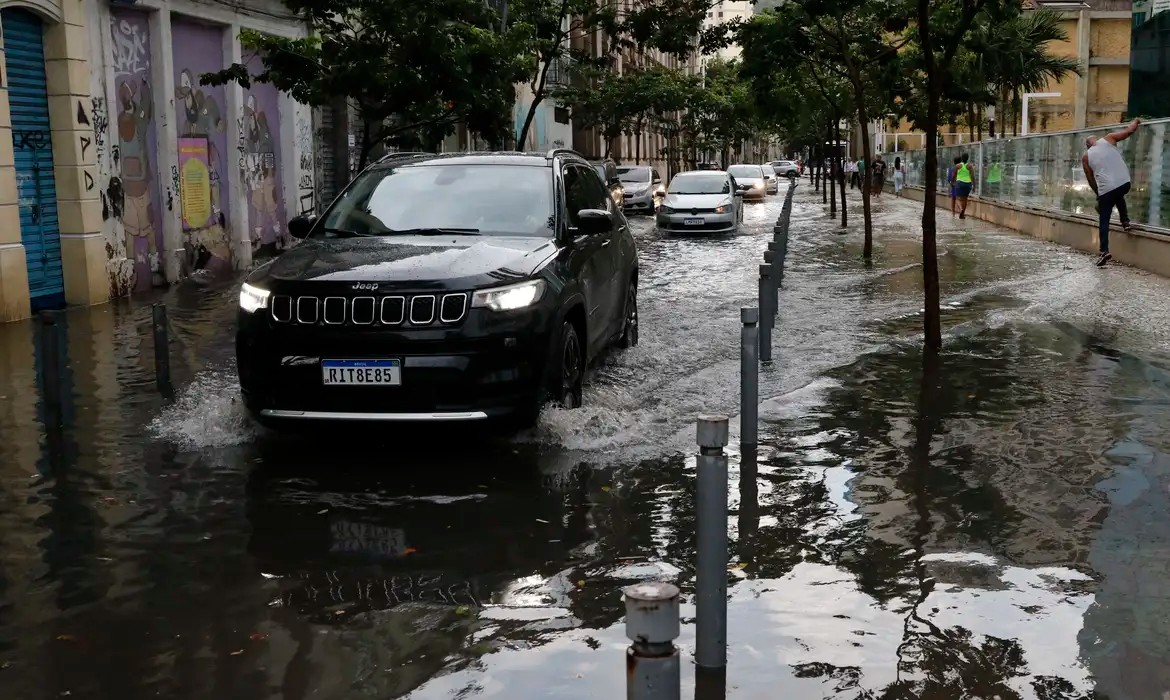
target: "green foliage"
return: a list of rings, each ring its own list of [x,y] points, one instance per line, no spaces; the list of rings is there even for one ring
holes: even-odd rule
[[[668,55],[684,58],[702,50],[710,50],[728,41],[730,34],[727,28],[703,30],[705,16],[717,0],[643,0],[628,11],[619,11],[618,4],[593,0],[512,0],[509,6],[509,30],[522,37],[522,51],[528,70],[527,82],[533,95],[523,126],[517,136],[518,144],[525,141],[539,104],[559,87],[548,84],[549,67],[574,65],[580,77],[592,78],[597,70],[614,68],[612,58],[624,51],[635,52],[660,51]],[[605,44],[602,58],[594,61],[588,52],[577,51],[570,46],[569,37],[601,37]]]
[[[361,157],[382,142],[411,147],[431,145],[453,132],[460,121],[489,140],[501,139],[508,128],[515,83],[525,77],[526,68],[518,48],[521,35],[495,32],[498,16],[480,0],[346,0],[284,0],[287,7],[304,19],[312,33],[306,38],[282,38],[244,29],[239,38],[244,50],[261,56],[264,70],[253,76],[241,63],[201,77],[204,84],[221,84],[234,80],[247,87],[253,82],[270,83],[302,103],[321,107],[343,97],[355,105],[365,125]]]

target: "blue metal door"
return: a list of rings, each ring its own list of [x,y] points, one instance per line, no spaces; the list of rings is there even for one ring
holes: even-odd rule
[[[15,8],[0,9],[8,82],[7,89],[9,98],[22,242],[25,246],[32,310],[64,307],[64,293],[60,238],[54,176],[43,43],[43,26],[41,20],[29,11]]]

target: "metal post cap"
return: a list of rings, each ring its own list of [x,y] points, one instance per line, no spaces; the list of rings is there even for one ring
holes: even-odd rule
[[[673,584],[662,582],[645,582],[630,586],[624,589],[626,613],[626,635],[631,641],[658,644],[669,642],[677,638],[680,633],[679,589]]]
[[[776,251],[770,249],[763,252],[763,258],[765,262],[770,264],[775,262]]]
[[[727,416],[719,415],[699,415],[697,423],[697,444],[702,448],[722,448],[728,444],[729,436],[729,420]]]
[[[761,264],[759,267],[759,272],[760,276],[766,278],[771,277],[772,273],[772,265],[768,264]]]
[[[759,320],[759,310],[755,307],[741,307],[741,322],[746,325],[757,324]]]

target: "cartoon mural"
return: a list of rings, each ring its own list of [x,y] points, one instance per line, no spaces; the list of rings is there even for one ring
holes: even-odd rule
[[[240,150],[240,169],[248,201],[248,219],[253,251],[270,254],[287,247],[291,241],[284,231],[285,213],[280,177],[282,162],[280,146],[279,92],[272,84],[254,83],[245,94]],[[252,55],[247,62],[249,72],[256,74],[263,71],[263,64],[258,56]]]
[[[134,265],[134,290],[150,289],[157,273],[161,283],[160,252],[163,248],[161,212],[156,170],[157,138],[153,120],[149,34],[147,15],[122,8],[111,8],[112,59],[115,90],[115,119],[116,145],[113,165],[120,170],[120,177],[112,176],[106,190],[107,208],[117,217],[120,213],[125,233],[125,255]]]
[[[223,29],[190,22],[175,16],[172,22],[173,56],[175,74],[176,110],[179,137],[200,136],[208,138],[208,161],[210,172],[211,222],[206,226],[185,231],[188,266],[194,270],[230,267],[231,256],[228,229],[229,200],[225,156],[228,152],[224,114],[225,92],[223,87],[199,86],[199,75],[223,69]],[[179,179],[177,169],[172,175],[172,187],[177,190]],[[179,199],[178,191],[172,193],[174,199]]]

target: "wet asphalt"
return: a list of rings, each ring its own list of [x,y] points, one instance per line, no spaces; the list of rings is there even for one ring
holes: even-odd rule
[[[591,375],[582,410],[546,410],[537,429],[519,437],[440,430],[276,436],[253,425],[236,402],[232,336],[237,280],[194,279],[151,298],[68,312],[63,320],[63,429],[45,432],[36,380],[42,350],[31,322],[0,327],[0,696],[18,698],[617,698],[625,692],[622,586],[644,580],[668,580],[683,589],[683,696],[694,697],[694,416],[702,412],[738,413],[739,307],[756,303],[756,273],[782,198],[750,207],[736,238],[663,238],[647,218],[633,218],[642,264],[640,346],[611,354]],[[940,254],[946,347],[940,366],[925,369],[920,353],[919,205],[885,195],[875,205],[875,259],[862,263],[859,200],[851,197],[849,232],[832,223],[807,181],[798,189],[773,365],[761,372],[761,454],[757,469],[743,469],[732,451],[727,698],[1159,698],[1170,689],[1170,424],[1169,281],[1121,266],[1097,270],[1086,255],[940,212]],[[158,299],[170,308],[177,400],[169,405],[155,393],[148,303]]]

